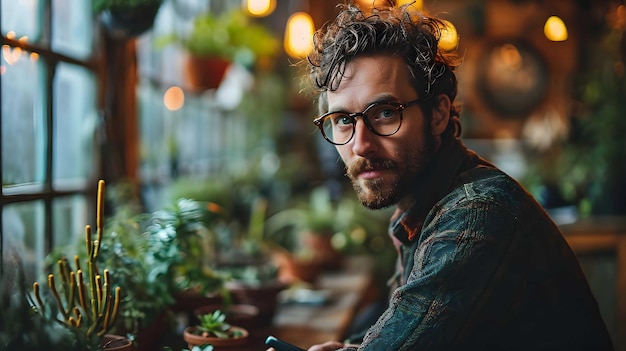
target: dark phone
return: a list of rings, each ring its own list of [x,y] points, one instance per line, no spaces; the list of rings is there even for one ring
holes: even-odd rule
[[[265,343],[267,345],[274,348],[275,350],[280,351],[305,351],[305,350],[294,345],[288,343],[284,341],[280,340],[275,337],[270,335],[266,338]]]

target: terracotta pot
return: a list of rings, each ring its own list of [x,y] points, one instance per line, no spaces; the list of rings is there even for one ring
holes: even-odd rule
[[[315,253],[315,260],[320,264],[323,269],[335,270],[340,268],[343,262],[343,256],[332,246],[331,237],[330,235],[323,234],[312,232],[304,232],[302,239],[303,244]]]
[[[256,306],[259,310],[259,323],[263,326],[271,324],[275,315],[278,303],[278,293],[287,288],[287,284],[277,279],[261,284],[251,284],[240,281],[230,281],[226,283],[226,287],[230,292],[234,302],[238,304],[247,304]]]
[[[135,349],[133,344],[128,338],[117,335],[109,334],[105,334],[101,342],[101,346],[102,350],[109,351],[134,351]]]
[[[215,294],[207,296],[203,295],[196,291],[192,290],[189,290],[178,293],[175,297],[175,303],[172,310],[179,312],[188,312],[190,313],[203,306],[210,305],[218,305],[223,303],[223,296],[219,294]]]
[[[144,327],[140,328],[137,332],[135,341],[136,345],[136,350],[141,351],[153,351],[159,349],[159,344],[164,333],[168,331],[169,326],[168,319],[169,317],[167,312],[162,312],[156,316],[152,322]]]
[[[281,251],[277,251],[273,253],[273,260],[279,270],[279,274],[278,279],[286,284],[290,284],[298,282],[304,282],[314,284],[322,270],[322,266],[320,261],[312,258],[311,259],[301,258],[289,252]]]
[[[217,89],[220,85],[224,77],[227,70],[230,66],[231,62],[222,58],[216,57],[199,57],[191,55],[187,59],[186,69],[187,79],[192,89],[200,92],[211,89]]]
[[[214,304],[200,307],[194,311],[194,315],[197,316],[207,314],[219,310],[225,313],[227,322],[232,325],[240,326],[250,331],[258,325],[259,313],[259,308],[253,305],[247,304],[230,304],[226,306],[223,304]]]
[[[231,326],[231,330],[240,332],[244,335],[234,338],[219,338],[212,336],[205,336],[193,334],[193,333],[196,328],[195,326],[185,328],[183,337],[187,343],[190,350],[195,346],[199,346],[205,344],[210,344],[214,346],[214,350],[216,351],[224,349],[237,349],[238,347],[247,343],[249,338],[249,332],[244,328],[236,326]]]

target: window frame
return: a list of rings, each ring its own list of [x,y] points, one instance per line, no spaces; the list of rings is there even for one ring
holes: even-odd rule
[[[92,72],[95,78],[96,102],[98,110],[102,110],[103,102],[103,80],[105,68],[103,56],[102,33],[96,26],[97,22],[95,15],[92,21],[94,27],[92,47],[92,54],[84,59],[78,59],[52,50],[50,36],[52,28],[52,5],[50,1],[43,1],[41,19],[41,37],[34,43],[8,38],[4,33],[0,32],[1,45],[20,49],[29,53],[37,53],[45,68],[46,72],[44,84],[46,96],[44,110],[46,127],[45,138],[45,157],[44,178],[41,184],[20,184],[9,187],[2,186],[0,193],[0,273],[4,272],[5,252],[5,244],[7,240],[3,233],[4,223],[3,214],[6,206],[21,203],[43,201],[44,211],[43,235],[44,239],[44,255],[50,253],[54,246],[54,200],[73,197],[77,195],[83,197],[88,205],[88,225],[95,217],[95,199],[97,191],[97,180],[102,178],[102,151],[96,148],[93,154],[97,156],[92,165],[94,167],[93,178],[86,181],[64,181],[62,188],[55,188],[53,181],[54,126],[55,122],[54,109],[54,79],[57,67],[61,64],[69,64],[81,67]],[[0,153],[0,178],[4,175],[2,159],[2,153]],[[2,129],[2,112],[0,108],[0,132]],[[0,94],[0,106],[3,98]]]

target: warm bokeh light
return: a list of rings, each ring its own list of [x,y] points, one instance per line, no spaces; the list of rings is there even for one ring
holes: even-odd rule
[[[31,62],[35,62],[39,60],[39,54],[34,52],[29,55]]]
[[[288,55],[299,58],[304,57],[309,53],[312,48],[312,39],[314,32],[314,25],[312,17],[308,13],[302,12],[298,12],[291,15],[288,19],[285,34],[284,47]]]
[[[547,20],[544,26],[544,33],[547,39],[553,41],[565,41],[568,37],[568,33],[567,28],[565,24],[562,19],[557,16],[550,16]]]
[[[367,9],[369,10],[378,7],[383,7],[388,6],[389,2],[388,0],[356,0],[355,3],[363,9]],[[423,0],[395,0],[395,6],[398,7],[409,4],[412,6],[410,7],[420,11],[424,10],[423,9]]]
[[[619,5],[617,9],[617,22],[616,24],[618,29],[626,30],[626,6],[624,5]]]
[[[449,21],[443,20],[444,27],[440,28],[441,36],[438,45],[439,48],[444,51],[452,51],[456,49],[459,41],[459,37],[455,26]]]
[[[379,7],[384,6],[388,4],[388,0],[357,0],[356,3],[362,8],[368,8]]]
[[[18,62],[22,54],[22,49],[18,47],[12,48],[11,46],[7,45],[3,45],[2,48],[2,55],[4,59],[8,65],[12,65]]]
[[[165,93],[163,99],[164,104],[167,109],[171,111],[176,111],[180,109],[184,104],[184,100],[185,98],[183,90],[177,86],[173,86],[168,89]]]
[[[245,9],[249,15],[257,17],[262,17],[270,15],[275,9],[276,5],[276,0],[244,0]]]
[[[7,38],[10,39],[15,39],[16,35],[17,34],[13,31],[9,31],[6,35]]]
[[[520,68],[522,64],[522,57],[518,49],[515,45],[511,44],[505,44],[499,49],[498,53],[498,57],[499,61],[507,67],[512,70],[516,70]]]
[[[411,7],[413,7],[419,10],[423,10],[423,0],[396,0],[396,6],[399,6],[397,7],[407,4],[411,4]]]

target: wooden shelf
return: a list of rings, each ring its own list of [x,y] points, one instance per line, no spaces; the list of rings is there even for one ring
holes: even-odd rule
[[[626,217],[597,217],[593,218],[586,218],[574,223],[561,226],[565,239],[577,255],[611,254],[615,256],[616,270],[616,279],[615,283],[616,295],[616,334],[614,340],[616,350],[622,350],[626,349]]]

